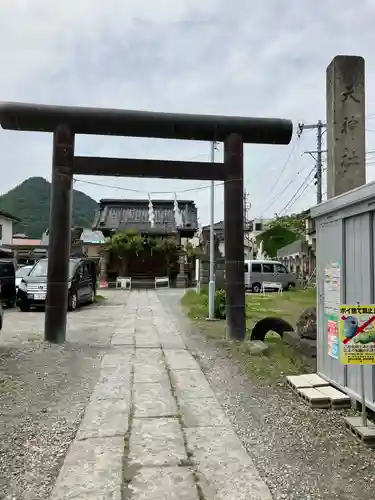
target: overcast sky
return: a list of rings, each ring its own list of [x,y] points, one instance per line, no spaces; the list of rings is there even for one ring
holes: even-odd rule
[[[375,149],[375,0],[327,0],[194,0],[65,0],[0,0],[0,100],[162,111],[291,118],[294,122],[314,123],[325,118],[325,70],[336,54],[362,55],[366,60],[368,150]],[[315,131],[306,131],[296,145],[284,146],[245,146],[245,184],[251,200],[250,217],[271,216],[275,213],[293,212],[311,206],[315,200],[315,188],[313,184],[293,203],[288,203],[300,187],[313,166],[313,159],[302,152],[315,148]],[[198,205],[200,219],[203,224],[209,221],[209,184],[198,181],[80,177],[74,186],[94,198],[147,198],[149,191],[153,198],[175,198],[194,199]],[[0,191],[4,193],[30,176],[38,175],[50,179],[52,135],[0,131],[0,160],[1,178]],[[147,158],[208,160],[210,147],[208,143],[79,136],[76,141],[76,154]],[[216,187],[216,221],[223,218],[223,188]],[[368,180],[375,180],[375,161],[368,160]],[[274,185],[285,163],[290,158],[284,173]],[[216,158],[221,161],[221,143]],[[99,187],[81,180],[103,184]]]

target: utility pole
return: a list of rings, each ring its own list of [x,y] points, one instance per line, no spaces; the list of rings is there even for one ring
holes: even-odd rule
[[[304,124],[299,124],[297,134],[299,138],[305,129],[317,129],[317,151],[306,151],[305,154],[309,154],[315,160],[316,164],[316,174],[315,174],[317,190],[317,204],[321,204],[322,200],[322,144],[323,129],[327,125],[320,120],[315,124],[306,125]]]
[[[209,319],[212,320],[214,319],[214,310],[215,288],[215,275],[214,271],[215,263],[215,251],[214,240],[215,236],[214,227],[215,193],[215,182],[211,180],[210,207],[210,255],[209,278]],[[214,163],[215,161],[215,156],[216,142],[212,140],[211,147],[211,162]]]
[[[319,120],[317,124],[317,165],[316,169],[317,191],[317,204],[320,204],[322,201],[322,130],[323,126],[321,121]]]

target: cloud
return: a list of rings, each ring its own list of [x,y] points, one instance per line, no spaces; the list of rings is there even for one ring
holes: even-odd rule
[[[1,0],[0,12],[0,96],[4,100],[166,111],[261,116],[280,116],[310,123],[325,119],[325,69],[335,54],[364,55],[367,67],[368,113],[375,113],[375,99],[371,94],[375,78],[375,57],[372,50],[375,40],[372,22],[375,6],[370,0],[355,5],[350,0],[317,2],[312,0],[274,0],[245,2],[241,0],[182,0],[175,2],[168,0],[112,0],[106,3],[99,0],[78,0],[62,3],[40,0]],[[245,181],[252,202],[251,216],[272,215],[287,204],[313,166],[313,160],[302,151],[315,149],[315,134],[305,131],[279,181],[271,193],[269,191],[284,165],[292,146],[245,146]],[[8,175],[1,185],[4,192],[31,175],[50,177],[52,140],[48,135],[0,131],[0,168]],[[89,137],[77,137],[78,154],[187,159],[209,159],[209,144],[195,142]],[[90,178],[86,180],[143,191],[138,194],[76,182],[78,187],[97,199],[104,197],[146,197],[150,190],[155,197],[166,195],[154,192],[168,191],[173,192],[202,186],[202,182]],[[197,200],[202,222],[209,221],[208,189],[177,194]],[[291,211],[307,207],[315,201],[314,185],[290,207]],[[223,193],[220,185],[216,190],[217,220],[223,217]],[[368,149],[375,149],[375,133],[368,133]],[[369,180],[375,179],[373,166],[369,165]],[[367,127],[371,129],[371,116]]]

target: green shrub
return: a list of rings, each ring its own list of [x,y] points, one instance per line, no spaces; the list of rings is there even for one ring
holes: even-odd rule
[[[215,318],[220,319],[225,319],[226,317],[226,295],[225,290],[221,289],[220,289],[215,292],[214,307],[214,312]]]

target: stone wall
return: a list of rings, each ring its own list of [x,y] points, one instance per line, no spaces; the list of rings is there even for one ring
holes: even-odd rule
[[[224,279],[225,263],[225,259],[221,257],[221,258],[217,259],[215,263],[215,276],[216,288],[224,288],[225,281]],[[209,282],[209,272],[210,262],[208,258],[205,256],[200,259],[200,281],[201,285],[207,285]]]

